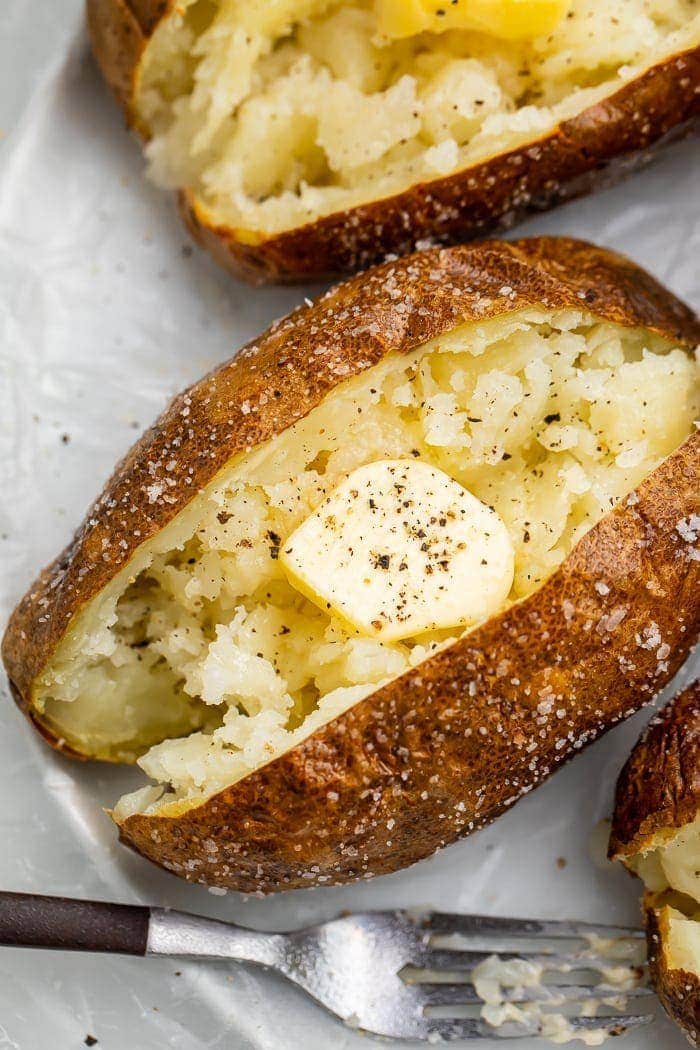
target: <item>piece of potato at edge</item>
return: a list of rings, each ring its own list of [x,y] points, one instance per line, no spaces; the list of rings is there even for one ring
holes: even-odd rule
[[[144,139],[150,175],[159,185],[177,190],[182,214],[194,237],[223,265],[252,281],[290,281],[357,270],[429,243],[456,243],[510,225],[520,217],[605,184],[649,158],[652,148],[687,133],[700,111],[700,15],[694,0],[630,0],[621,7],[604,0],[503,0],[502,5],[471,3],[420,19],[416,4],[408,18],[403,0],[286,0],[273,5],[215,0],[87,0],[89,30],[96,59],[128,119]]]
[[[696,681],[670,702],[643,732],[618,780],[609,853],[645,882],[643,901],[651,975],[657,993],[670,1017],[681,1026],[692,1045],[698,1046],[700,1036],[700,680]]]
[[[52,745],[74,755],[140,763],[156,783],[115,805],[122,838],[150,859],[190,880],[261,892],[345,881],[399,869],[494,819],[577,751],[650,699],[677,670],[697,635],[699,594],[696,538],[698,487],[697,317],[652,278],[619,255],[570,239],[540,238],[427,251],[360,275],[293,313],[174,401],[120,464],[66,552],[33,585],[11,618],[2,649],[16,699]],[[333,586],[342,577],[371,597],[373,612],[365,625],[366,609]],[[406,469],[393,485],[376,479],[398,462]],[[452,571],[460,573],[463,606],[450,586]],[[416,463],[434,473],[416,482]]]

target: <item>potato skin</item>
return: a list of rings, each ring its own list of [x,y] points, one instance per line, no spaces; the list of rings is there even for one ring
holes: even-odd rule
[[[683,970],[670,968],[666,956],[664,938],[667,934],[667,919],[664,909],[658,909],[650,898],[654,895],[646,895],[644,909],[649,963],[651,979],[655,990],[664,1008],[670,1017],[682,1030],[692,1046],[698,1047],[700,1038],[700,977],[697,972],[693,973]]]
[[[611,182],[650,159],[651,149],[690,131],[700,112],[700,50],[699,46],[665,58],[598,103],[562,123],[549,134],[454,174],[416,185],[400,193],[326,216],[313,222],[274,235],[217,224],[206,205],[185,188],[178,193],[179,209],[194,238],[223,266],[252,283],[301,281],[357,271],[382,261],[389,254],[411,253],[423,240],[442,245],[468,240],[510,226],[531,212],[542,210]],[[130,123],[147,139],[148,129],[140,125],[134,104],[141,57],[159,21],[171,14],[175,0],[87,0],[88,26],[97,62]]]
[[[135,127],[144,137],[148,137],[147,129],[140,125],[133,105],[141,59],[150,38],[160,21],[171,13],[175,5],[175,0],[86,0],[87,27],[94,55],[115,97],[124,111],[129,125]]]
[[[650,723],[633,750],[618,779],[609,854],[627,865],[638,852],[652,847],[657,837],[694,821],[700,806],[700,679],[674,698]],[[647,892],[643,902],[651,977],[659,998],[670,1017],[682,1028],[692,1045],[697,1046],[700,1038],[700,958],[697,973],[669,968],[664,941],[668,923],[662,894]]]
[[[549,581],[535,594],[364,701],[292,751],[198,807],[171,818],[131,817],[121,829],[123,839],[156,862],[187,878],[254,892],[342,881],[403,867],[492,819],[548,775],[570,755],[651,698],[679,667],[697,633],[699,616],[698,564],[676,526],[697,509],[700,438],[696,434],[661,464],[637,491],[588,533]],[[17,700],[34,723],[43,721],[31,702],[33,689],[74,616],[128,563],[138,547],[171,521],[234,455],[277,435],[309,411],[337,385],[394,352],[405,353],[461,323],[503,315],[531,305],[592,310],[600,319],[659,332],[690,349],[700,341],[699,320],[656,281],[621,256],[567,238],[539,238],[513,242],[491,242],[420,253],[354,278],[286,318],[176,400],[124,459],[66,551],[42,574],[11,616],[2,651]],[[653,619],[670,651],[663,659],[635,641]],[[58,748],[64,747],[44,724],[40,730]],[[610,588],[603,596],[594,585],[602,581]]]
[[[616,787],[615,804],[609,849],[610,859],[623,861],[643,850],[649,849],[657,835],[670,829],[679,828],[693,821],[700,806],[700,680],[697,680],[670,702],[647,726],[621,772]]]

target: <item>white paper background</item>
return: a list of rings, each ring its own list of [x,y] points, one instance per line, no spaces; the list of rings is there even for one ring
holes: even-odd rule
[[[199,252],[182,252],[187,240],[169,201],[142,181],[140,157],[92,66],[78,28],[80,0],[7,0],[0,16],[0,126],[7,132],[0,148],[0,616],[3,620],[39,567],[57,553],[115,461],[175,392],[301,300],[308,290],[250,289],[231,280]],[[101,809],[134,780],[131,771],[73,764],[50,753],[29,731],[7,697],[0,706],[0,887],[169,905],[267,927],[299,925],[348,909],[409,906],[632,923],[638,918],[637,886],[621,872],[593,864],[589,843],[592,831],[609,814],[614,780],[648,713],[643,713],[607,736],[492,827],[410,870],[350,889],[306,891],[261,901],[211,895],[158,871],[117,844],[113,827]],[[279,979],[245,967],[55,954],[0,949],[0,1048],[67,1050],[80,1047],[89,1032],[104,1050],[232,1048],[236,1050],[364,1050],[381,1044],[341,1027]],[[523,225],[520,231],[575,234],[624,250],[700,308],[700,144],[686,141],[632,181]],[[685,1042],[662,1018],[651,1029],[625,1038],[629,1050],[680,1050]]]

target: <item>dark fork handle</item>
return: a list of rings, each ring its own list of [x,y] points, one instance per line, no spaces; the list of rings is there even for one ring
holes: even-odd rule
[[[21,893],[0,892],[0,945],[25,947],[119,953],[142,956],[146,954],[150,914],[149,907],[77,900]]]

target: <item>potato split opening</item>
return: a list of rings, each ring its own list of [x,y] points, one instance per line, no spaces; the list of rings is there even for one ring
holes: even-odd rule
[[[665,57],[695,46],[700,42],[700,13],[695,0],[632,0],[613,6],[600,0],[572,0],[567,15],[530,40],[503,40],[495,22],[490,33],[455,28],[441,33],[421,32],[394,40],[380,35],[376,7],[370,2],[341,3],[336,0],[286,0],[269,5],[256,0],[182,0],[156,30],[146,48],[137,83],[135,111],[139,125],[152,136],[147,150],[152,178],[164,186],[190,188],[211,213],[210,221],[236,228],[242,239],[280,232],[364,202],[377,200],[461,170],[548,134],[560,123],[601,100]]]
[[[671,970],[682,970],[700,975],[700,816],[693,822],[657,835],[650,849],[627,860],[628,865],[644,882],[647,891],[646,904],[658,912],[665,964]]]
[[[356,633],[331,609],[321,608],[293,586],[280,563],[280,551],[291,534],[354,469],[383,460],[419,461],[446,474],[501,517],[513,548],[513,585],[503,607],[530,595],[553,573],[579,539],[687,437],[700,410],[696,368],[692,355],[651,333],[602,322],[583,312],[533,309],[458,328],[407,354],[389,354],[379,364],[340,384],[310,413],[272,440],[234,460],[159,533],[138,549],[132,560],[75,619],[35,689],[33,703],[56,735],[97,757],[139,762],[148,775],[164,787],[147,788],[120,802],[118,819],[145,808],[164,813],[172,802],[209,796],[277,757],[342,712],[460,636],[461,628],[424,632],[392,642]]]

